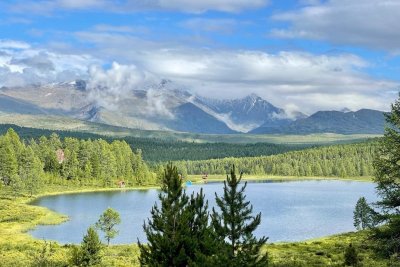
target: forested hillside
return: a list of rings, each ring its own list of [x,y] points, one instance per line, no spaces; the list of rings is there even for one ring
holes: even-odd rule
[[[26,191],[34,195],[43,184],[63,184],[72,183],[76,185],[98,185],[106,187],[115,186],[118,181],[122,180],[128,185],[135,185],[155,183],[155,175],[151,173],[143,160],[140,150],[134,153],[125,141],[115,141],[109,143],[102,139],[92,140],[81,140],[69,137],[61,140],[57,134],[53,134],[48,138],[43,136],[36,140],[22,141],[14,130],[9,129],[6,134],[0,137],[0,177],[3,185],[12,187],[14,191]]]
[[[343,145],[337,145],[321,147],[289,152],[277,155],[256,157],[230,158],[196,161],[181,161],[174,163],[179,167],[182,172],[190,174],[226,174],[228,166],[236,165],[238,169],[246,174],[257,175],[301,176],[309,177],[314,176],[337,177],[348,177],[371,176],[374,174],[372,164],[378,144],[376,140],[364,143]]]
[[[289,145],[281,144],[261,143],[239,144],[221,142],[219,143],[199,143],[171,140],[167,140],[152,138],[144,138],[132,137],[116,138],[88,133],[69,131],[55,131],[22,127],[6,124],[0,125],[0,134],[6,133],[9,128],[13,128],[22,139],[37,139],[43,136],[50,136],[54,131],[62,139],[68,137],[72,137],[80,139],[103,139],[109,142],[116,140],[123,140],[130,146],[133,151],[140,149],[144,160],[148,162],[160,162],[184,160],[201,160],[231,157],[243,157],[264,156],[278,154],[294,150],[299,150],[313,146],[310,144],[293,144]]]

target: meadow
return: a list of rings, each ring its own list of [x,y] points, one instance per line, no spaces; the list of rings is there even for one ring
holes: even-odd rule
[[[35,239],[26,232],[39,224],[57,224],[69,219],[63,215],[55,213],[45,208],[29,205],[30,201],[37,197],[52,194],[57,194],[77,192],[86,192],[105,189],[97,187],[70,186],[48,186],[42,189],[40,193],[32,197],[25,196],[11,197],[11,193],[6,190],[1,190],[0,201],[0,261],[4,267],[13,266],[69,266],[69,262],[73,245],[61,245],[55,242]],[[374,245],[367,239],[367,232],[362,231],[331,236],[302,242],[269,244],[265,247],[273,266],[343,266],[344,252],[347,246],[351,243],[357,247],[362,266],[386,266],[390,262],[374,252]],[[136,244],[129,245],[112,245],[103,249],[103,260],[101,266],[139,266],[138,258],[139,252]],[[120,190],[118,187],[106,190]],[[44,261],[47,265],[41,265]]]

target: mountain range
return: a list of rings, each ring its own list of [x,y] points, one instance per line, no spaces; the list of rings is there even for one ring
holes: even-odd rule
[[[266,100],[254,94],[249,95],[243,98],[224,100],[196,95],[179,87],[169,80],[163,80],[159,83],[146,84],[141,87],[130,90],[120,91],[102,87],[90,88],[84,80],[79,80],[70,82],[18,87],[0,87],[0,112],[21,114],[66,116],[86,121],[95,122],[138,129],[153,130],[161,130],[185,132],[215,134],[230,134],[241,133],[264,134],[300,134],[323,133],[356,134],[382,134],[384,127],[384,114],[380,111],[364,109],[354,112],[347,109],[340,111],[320,111],[308,116],[300,112],[293,112],[289,115],[284,109],[275,106]]]

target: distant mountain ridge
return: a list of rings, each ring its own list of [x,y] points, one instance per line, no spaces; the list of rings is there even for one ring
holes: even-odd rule
[[[116,91],[105,88],[89,88],[88,82],[81,80],[51,84],[9,88],[5,87],[0,88],[0,112],[22,114],[38,114],[65,116],[87,121],[144,130],[165,130],[196,133],[219,134],[251,133],[256,134],[307,134],[311,133],[372,134],[379,134],[383,132],[384,122],[383,112],[371,110],[362,110],[355,112],[345,109],[341,111],[319,111],[309,117],[300,112],[292,112],[290,116],[284,109],[275,106],[266,100],[255,94],[251,94],[242,98],[221,100],[195,95],[168,80],[163,80],[158,83],[151,83],[127,91],[122,95],[116,95]]]
[[[198,98],[199,101],[215,112],[228,118],[229,118],[230,122],[229,126],[243,132],[247,132],[264,124],[271,123],[278,126],[285,125],[289,122],[306,115],[299,112],[296,117],[290,118],[283,109],[276,107],[267,101],[255,94],[252,94],[240,99],[224,100],[219,100],[208,98]]]
[[[251,133],[260,134],[300,134],[323,133],[354,134],[362,133],[367,134],[383,134],[385,123],[384,112],[368,109],[362,109],[355,112],[345,110],[345,112],[339,111],[319,111],[306,118],[299,119],[281,127],[269,127],[265,125],[251,131]]]

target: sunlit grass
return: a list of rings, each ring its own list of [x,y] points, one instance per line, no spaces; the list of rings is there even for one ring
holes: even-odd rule
[[[28,204],[33,198],[25,196],[12,197],[10,193],[3,188],[0,194],[0,262],[2,267],[29,266],[38,258],[45,242],[34,238],[26,232],[40,224],[57,224],[69,219],[65,216],[54,212],[44,207],[33,206]],[[356,246],[364,266],[387,266],[387,261],[374,253],[373,245],[367,238],[367,232],[358,232],[338,235],[302,242],[268,244],[265,249],[268,253],[274,266],[343,266],[344,250],[351,242]],[[139,266],[139,250],[137,244],[129,245],[112,245],[103,249],[103,266]],[[89,187],[81,188],[77,186],[50,186],[45,188],[35,197],[52,194],[85,192],[105,190],[122,190],[118,188],[106,189],[96,187]],[[47,259],[56,266],[64,266],[70,259],[70,245],[61,245],[55,242],[52,245],[52,250]],[[223,179],[222,176],[215,179]],[[145,189],[150,187],[139,187]],[[256,177],[247,177],[251,179]]]

